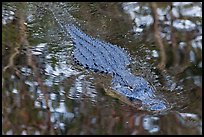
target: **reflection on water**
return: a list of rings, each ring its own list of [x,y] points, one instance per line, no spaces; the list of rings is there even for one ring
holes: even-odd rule
[[[161,51],[155,42],[153,29],[155,17],[151,14],[153,9],[151,4],[134,2],[134,3],[57,3],[60,8],[69,8],[69,11],[89,34],[100,38],[123,47],[131,53],[132,61],[131,69],[138,75],[144,76],[147,79],[156,87],[158,94],[162,94],[169,102],[173,106],[171,110],[161,115],[154,115],[149,112],[140,111],[106,94],[103,88],[111,85],[109,78],[105,74],[94,73],[74,64],[72,57],[73,44],[69,38],[62,32],[51,14],[39,5],[43,3],[3,3],[2,14],[2,66],[3,70],[2,83],[2,134],[9,134],[98,134],[202,134],[202,91],[202,42],[202,10],[202,3],[174,3],[171,5],[164,3],[160,5],[156,3],[157,9],[158,21],[161,28],[159,33],[167,55],[167,59],[165,63],[166,67],[161,70],[157,65],[161,60]],[[29,45],[30,54],[26,54],[25,45]],[[21,22],[21,18],[17,18],[22,14],[26,20]],[[27,26],[27,30],[21,29],[23,24]],[[27,36],[21,35],[26,32]],[[124,26],[120,28],[115,26]],[[173,11],[171,15],[169,11]]]
[[[154,133],[159,131],[160,129],[158,125],[156,124],[156,120],[157,122],[159,118],[155,116],[151,116],[147,115],[143,118],[143,126],[146,131],[147,129],[149,133]]]

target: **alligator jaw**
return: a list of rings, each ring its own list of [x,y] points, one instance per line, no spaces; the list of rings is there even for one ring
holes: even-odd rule
[[[138,108],[138,109],[150,111],[155,112],[161,111],[165,111],[167,108],[167,104],[165,100],[161,98],[160,98],[155,94],[156,90],[153,86],[148,83],[144,78],[136,76],[132,77],[131,78],[132,73],[129,77],[129,79],[131,79],[135,82],[128,82],[130,83],[134,83],[133,85],[123,85],[123,83],[118,83],[113,85],[113,90],[114,90],[121,95],[120,96],[126,97],[126,103],[127,103]],[[115,77],[114,79],[114,83],[118,82],[117,81]],[[129,88],[129,86],[133,87],[131,88]],[[122,77],[121,75],[120,77]]]

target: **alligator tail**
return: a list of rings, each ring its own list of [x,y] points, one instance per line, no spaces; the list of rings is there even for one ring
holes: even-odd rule
[[[57,3],[59,2],[55,3],[45,2],[46,3],[42,3],[43,8],[49,11],[54,16],[52,16],[57,23],[60,27],[63,32],[67,35],[68,35],[70,34],[66,31],[66,25],[71,24],[79,24],[73,16],[69,13],[72,9],[71,5],[69,8],[68,4],[62,3]]]

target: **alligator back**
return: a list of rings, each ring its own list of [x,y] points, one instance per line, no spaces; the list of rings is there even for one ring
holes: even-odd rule
[[[65,26],[72,39],[74,43],[75,49],[73,54],[75,59],[82,65],[87,68],[97,71],[113,74],[114,74],[119,70],[125,70],[128,64],[130,64],[130,58],[126,52],[121,48],[106,42],[93,38],[89,36],[80,30],[79,28],[72,24],[70,24]]]

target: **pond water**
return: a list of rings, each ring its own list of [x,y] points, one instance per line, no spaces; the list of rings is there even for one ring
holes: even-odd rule
[[[154,135],[191,134],[198,135],[202,134],[202,2],[144,3],[133,2],[123,3],[81,3],[3,3],[2,8],[2,133],[7,135],[12,134],[78,134],[82,135],[87,134],[98,134],[102,135],[125,134],[133,135],[137,134],[148,135]],[[74,47],[70,38],[60,26],[57,20],[59,20],[63,25],[71,22],[77,24],[84,32],[93,37],[109,42],[125,49],[131,57],[131,63],[129,67],[134,75],[138,75],[143,77],[155,87],[157,94],[162,96],[169,104],[169,109],[162,113],[156,114],[149,111],[139,110],[106,93],[111,86],[111,76],[86,69],[76,64],[73,60],[72,54]]]

